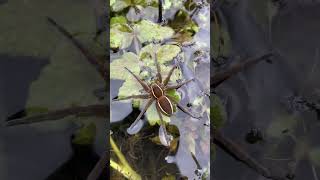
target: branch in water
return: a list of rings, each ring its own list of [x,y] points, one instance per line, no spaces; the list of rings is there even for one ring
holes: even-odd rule
[[[87,180],[97,180],[101,175],[104,169],[105,170],[107,168],[109,161],[109,155],[107,151],[105,152],[104,152],[100,159],[96,164],[92,171],[90,173],[87,178]],[[108,168],[107,170],[109,171]]]
[[[48,22],[54,26],[65,36],[78,48],[91,64],[95,66],[95,67],[103,78],[105,79],[103,80],[107,80],[107,71],[105,66],[103,63],[99,62],[98,58],[89,52],[89,51],[82,43],[77,40],[63,27],[56,22],[56,21],[49,17],[47,17]]]
[[[88,116],[107,117],[107,113],[108,107],[106,104],[101,104],[103,105],[98,105],[80,106],[63,109],[37,115],[29,117],[27,117],[19,119],[11,120],[6,122],[6,126],[11,126],[24,124],[28,124],[46,121],[50,121],[62,119],[62,118],[73,115],[78,116],[83,116],[87,117]]]
[[[224,137],[223,136],[219,131],[215,130],[212,131],[214,131],[213,133],[214,143],[226,152],[237,160],[241,162],[258,173],[263,176],[269,179],[276,180],[288,180],[288,178],[279,176],[273,174],[265,167],[247,153],[244,150],[231,140]]]
[[[246,68],[247,68],[260,62],[264,60],[268,60],[269,58],[273,56],[273,54],[271,53],[260,56],[258,58],[254,58],[244,61],[242,61],[236,64],[232,65],[226,70],[222,72],[218,72],[214,74],[210,81],[211,81],[211,88],[215,88],[221,84],[223,82],[233,76],[239,72],[240,72]]]

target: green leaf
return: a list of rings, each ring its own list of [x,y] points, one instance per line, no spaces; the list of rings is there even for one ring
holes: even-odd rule
[[[181,52],[181,48],[179,46],[175,45],[164,45],[154,44],[152,43],[142,48],[139,54],[139,58],[144,61],[148,63],[154,64],[154,60],[152,58],[155,52],[157,55],[158,62],[163,64],[167,62],[171,61],[176,57],[177,57],[180,52]]]
[[[153,125],[158,124],[160,125],[160,118],[157,111],[155,103],[153,103],[148,109],[146,112],[146,116],[148,121],[151,126],[155,126]],[[169,117],[162,114],[162,115],[164,122],[170,122],[170,118]],[[146,106],[145,105],[144,103],[142,107]]]
[[[110,47],[114,49],[118,48],[123,49],[124,49],[130,46],[132,42],[133,38],[132,31],[126,24],[122,24],[116,23],[111,26],[110,33]]]
[[[168,90],[166,91],[166,95],[173,99],[174,101],[179,102],[181,100],[181,96],[176,90],[172,89],[173,90]]]
[[[114,6],[112,5],[117,1],[115,0],[110,0],[110,7]]]
[[[94,123],[91,123],[87,126],[83,127],[80,129],[75,133],[75,138],[71,141],[75,144],[93,144],[95,139],[96,131],[96,127]]]
[[[110,21],[110,24],[111,26],[115,24],[126,24],[127,23],[127,19],[123,16],[115,16],[117,17],[112,17]]]
[[[130,6],[131,4],[131,0],[116,0],[111,7],[112,7],[112,11],[117,12],[121,11],[126,8]]]
[[[133,76],[124,68],[126,67],[131,70],[131,71],[137,75],[140,71],[138,56],[135,54],[131,52],[129,52],[124,54],[123,54],[121,58],[115,60],[110,63],[110,78],[112,79],[127,80],[128,78]]]
[[[221,101],[219,97],[217,96],[211,96],[211,100],[210,115],[210,119],[213,124],[213,127],[216,129],[218,129],[224,126],[226,118],[226,113]]]
[[[320,147],[318,147],[311,149],[311,151],[309,153],[309,157],[312,163],[318,166],[319,168],[320,166]]]
[[[177,178],[173,175],[167,175],[165,176],[164,176],[160,179],[163,180],[174,180]]]
[[[143,88],[141,86],[136,79],[133,78],[135,77],[128,77],[121,87],[120,87],[118,95],[119,97],[120,98],[128,96],[142,94],[138,91]]]
[[[157,24],[147,20],[142,20],[140,23],[136,24],[135,28],[138,33],[138,39],[139,39],[141,43],[148,42],[150,42],[154,40],[159,41],[163,41],[163,40],[171,38],[174,34],[173,28],[161,26]]]
[[[213,42],[211,47],[213,52],[217,52],[215,53],[215,57],[222,56],[229,56],[229,55],[231,51],[232,44],[229,33],[225,28],[218,24],[214,23],[213,22],[212,29],[211,27],[212,31],[213,38],[212,40]]]
[[[175,45],[164,45],[160,47],[157,52],[158,61],[161,63],[166,63],[164,62],[172,61],[174,57],[175,58],[181,51],[181,48],[179,46]]]

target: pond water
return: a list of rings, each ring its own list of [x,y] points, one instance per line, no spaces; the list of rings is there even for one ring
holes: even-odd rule
[[[42,180],[51,175],[63,172],[60,167],[74,159],[79,160],[79,156],[75,158],[75,153],[71,141],[71,137],[83,125],[94,123],[96,127],[95,139],[93,141],[94,147],[91,147],[90,158],[81,161],[91,162],[81,167],[84,172],[90,171],[101,154],[105,151],[106,145],[106,124],[104,118],[81,118],[69,117],[53,121],[23,125],[6,127],[5,123],[8,117],[14,114],[18,117],[24,117],[23,110],[34,109],[36,114],[47,109],[51,110],[60,109],[76,105],[86,105],[101,103],[93,93],[97,89],[104,86],[104,81],[74,45],[46,21],[46,16],[50,16],[62,25],[79,39],[97,54],[103,54],[105,49],[98,48],[93,39],[96,29],[94,12],[91,3],[85,0],[75,1],[45,1],[31,0],[29,1],[12,0],[0,2],[0,96],[0,179],[13,180],[29,179]],[[85,179],[86,175],[78,175]]]
[[[320,73],[319,60],[319,33],[320,26],[319,22],[320,16],[319,11],[320,6],[318,2],[296,1],[280,1],[286,5],[280,7],[275,3],[264,1],[260,3],[248,0],[222,5],[218,10],[228,28],[232,46],[230,57],[237,55],[251,56],[274,49],[277,54],[273,59],[271,64],[263,62],[243,72],[224,83],[216,90],[220,97],[224,100],[226,109],[228,115],[227,122],[221,130],[225,136],[233,140],[248,153],[272,172],[286,179],[294,178],[298,180],[307,179],[318,179],[320,174],[319,159],[319,126],[318,107],[320,82],[318,78]],[[266,179],[219,149],[212,165],[214,179],[232,180],[237,179],[249,180],[258,179]],[[246,136],[252,129],[260,131],[263,136],[263,140],[253,144],[246,142]],[[315,108],[310,108],[308,104],[315,104]]]

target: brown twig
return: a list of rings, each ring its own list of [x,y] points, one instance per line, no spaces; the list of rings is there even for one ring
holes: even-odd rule
[[[95,66],[95,67],[98,71],[105,81],[107,81],[107,71],[105,65],[99,61],[97,57],[91,53],[89,51],[81,42],[76,39],[63,27],[56,22],[56,21],[49,17],[47,17],[48,22],[54,26],[65,36],[78,48],[91,64]]]
[[[89,174],[87,178],[87,180],[97,180],[102,173],[104,169],[106,169],[107,166],[109,162],[109,155],[107,151],[105,152],[104,152],[100,159],[92,170]]]
[[[268,168],[265,167],[247,153],[239,146],[234,142],[232,140],[225,137],[218,131],[213,129],[213,133],[214,143],[226,152],[237,160],[241,162],[258,173],[263,176],[269,179],[276,180],[288,180],[288,178],[286,177],[282,177],[271,173]]]
[[[236,64],[232,65],[227,70],[220,72],[215,73],[211,79],[211,88],[215,88],[221,84],[223,82],[236,74],[244,69],[256,64],[264,60],[268,60],[274,54],[270,53],[269,54],[265,54],[265,55],[254,58],[244,61],[242,61]]]
[[[107,113],[108,107],[106,104],[97,104],[99,105],[95,105],[81,106],[68,108],[60,110],[52,111],[50,112],[24,118],[12,120],[6,122],[6,126],[11,126],[24,124],[28,124],[46,121],[50,121],[62,119],[62,118],[73,115],[80,116],[92,116],[103,117],[107,117]]]

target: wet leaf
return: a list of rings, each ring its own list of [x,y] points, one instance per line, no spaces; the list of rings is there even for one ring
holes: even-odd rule
[[[133,78],[135,77],[130,77],[126,79],[126,80],[120,88],[119,90],[118,97],[120,98],[128,96],[141,94],[141,92],[139,90],[143,88],[141,86],[136,79]]]
[[[173,175],[167,175],[163,177],[162,176],[161,180],[174,180],[177,178]]]
[[[127,22],[127,21],[126,17],[122,16],[115,16],[117,17],[112,17],[110,21],[110,24],[111,26],[117,24],[126,24]]]
[[[163,41],[163,40],[171,38],[173,36],[174,32],[172,28],[164,26],[161,26],[157,24],[147,20],[143,20],[137,24],[136,25],[135,27],[138,33],[138,39],[139,39],[141,43],[148,42],[150,42],[154,40],[159,41]]]
[[[114,49],[121,48],[119,49],[124,49],[129,47],[131,45],[133,38],[131,31],[133,31],[125,24],[121,24],[117,23],[113,25],[112,25],[110,29],[110,47]],[[119,22],[119,19],[118,20]]]
[[[87,126],[83,127],[76,132],[75,135],[74,139],[71,141],[75,144],[90,144],[94,143],[96,132],[96,127],[94,123],[91,123]]]
[[[111,4],[111,0],[110,2],[110,6],[112,7],[112,11],[117,12],[118,12],[130,6],[131,5],[130,0],[114,0],[112,5]]]
[[[137,55],[133,53],[129,52],[124,54],[123,53],[122,57],[111,62],[110,67],[110,78],[113,79],[126,80],[130,77],[132,77],[132,75],[124,68],[126,67],[131,70],[131,71],[137,75],[138,75],[140,71],[139,62]]]
[[[199,27],[198,26],[190,17],[188,13],[182,10],[180,10],[175,14],[175,18],[169,22],[169,26],[173,28],[176,32],[186,32],[188,31],[193,33],[194,34],[199,31]]]
[[[231,51],[231,45],[232,47],[230,36],[227,30],[219,24],[216,23],[212,23],[211,27],[212,31],[212,40],[211,47],[213,50],[211,51],[215,52],[214,55],[216,59],[219,56],[224,56],[228,57]]]
[[[148,63],[154,64],[154,59],[153,61],[152,57],[155,53],[157,54],[158,62],[162,64],[173,60],[173,58],[177,57],[180,52],[181,52],[181,48],[179,46],[175,45],[164,45],[154,44],[152,43],[142,48],[139,54],[140,59]]]
[[[311,151],[309,153],[310,160],[311,160],[313,164],[318,165],[316,166],[320,167],[320,147],[318,147],[311,149]]]
[[[212,96],[211,98],[211,102],[212,102],[210,106],[210,119],[213,124],[213,126],[216,130],[217,129],[221,128],[225,124],[226,116],[225,110],[219,97],[217,96]]]
[[[146,117],[150,125],[153,126],[156,124],[160,125],[160,118],[157,111],[155,104],[154,102],[148,109],[146,112]],[[164,122],[170,122],[170,118],[168,116],[162,115]]]

